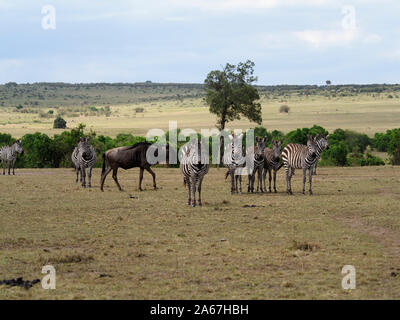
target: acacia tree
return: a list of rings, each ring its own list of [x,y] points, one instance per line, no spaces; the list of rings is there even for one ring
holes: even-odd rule
[[[237,64],[237,66],[227,63],[222,70],[214,70],[210,72],[204,82],[206,92],[205,101],[210,107],[210,112],[217,115],[217,125],[221,132],[224,130],[227,122],[240,119],[243,116],[253,122],[261,124],[262,120],[261,113],[261,104],[258,102],[260,97],[257,89],[252,84],[258,79],[254,75],[254,62],[247,60],[246,62]],[[221,141],[220,152],[221,158],[223,153],[223,139],[221,135]]]

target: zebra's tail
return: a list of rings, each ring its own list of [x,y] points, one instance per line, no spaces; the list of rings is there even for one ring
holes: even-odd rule
[[[106,168],[106,160],[105,153],[103,153],[102,157],[103,161],[102,168],[102,173],[103,175],[106,169],[105,166]]]
[[[277,172],[284,164],[282,161],[276,170]]]
[[[230,173],[229,169],[226,173],[225,177],[225,181],[227,179]]]

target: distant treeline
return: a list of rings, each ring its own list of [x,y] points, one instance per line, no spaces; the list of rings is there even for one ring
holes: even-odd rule
[[[79,83],[75,84],[65,83],[48,83],[18,84],[13,81],[0,86],[0,107],[43,107],[50,108],[68,106],[106,105],[131,104],[147,102],[175,100],[181,101],[189,98],[203,98],[205,93],[203,84],[187,83],[154,83],[149,81],[137,83]],[[291,96],[307,96],[321,95],[327,97],[339,97],[354,96],[360,94],[370,94],[377,97],[382,94],[388,98],[399,98],[400,84],[370,84],[364,85],[348,84],[346,85],[276,85],[272,86],[260,85],[256,86],[261,96],[267,99],[280,99]]]
[[[114,138],[102,135],[97,135],[94,131],[84,132],[85,125],[81,124],[76,128],[57,134],[52,138],[42,133],[25,134],[21,139],[25,154],[18,157],[17,166],[28,168],[45,168],[72,167],[71,154],[79,138],[85,136],[91,137],[91,141],[100,159],[102,154],[107,150],[115,147],[132,145],[138,142],[145,141],[145,137],[128,134],[119,134]],[[337,129],[329,134],[330,149],[323,152],[320,166],[358,166],[385,165],[385,160],[371,154],[372,149],[382,152],[387,152],[389,157],[388,162],[395,165],[400,165],[400,128],[388,130],[384,133],[376,133],[372,139],[366,135],[349,130]],[[263,127],[256,127],[254,136],[268,137],[268,147],[274,139],[283,141],[283,146],[289,143],[307,144],[307,135],[328,134],[327,130],[322,127],[315,125],[310,128],[297,129],[285,134],[279,130],[269,131]],[[0,146],[9,145],[16,139],[9,134],[0,134]],[[186,142],[179,142],[178,147],[179,148]],[[101,160],[96,165],[101,167]],[[210,156],[211,154],[211,142],[210,144]]]

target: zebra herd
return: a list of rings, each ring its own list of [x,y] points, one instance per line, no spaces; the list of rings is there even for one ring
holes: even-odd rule
[[[238,136],[231,134],[224,150],[223,163],[227,169],[225,180],[229,175],[231,179],[231,194],[242,193],[242,175],[246,174],[248,178],[248,192],[254,192],[255,179],[257,178],[257,191],[267,191],[266,180],[267,171],[269,176],[269,192],[272,192],[271,185],[273,174],[273,189],[276,194],[276,173],[284,165],[286,174],[287,194],[292,194],[291,181],[296,169],[303,169],[303,194],[305,194],[306,175],[308,169],[309,183],[309,193],[312,194],[312,177],[318,161],[323,151],[329,148],[328,136],[321,135],[313,136],[307,136],[307,145],[290,143],[281,151],[282,141],[272,140],[272,148],[266,148],[267,138],[256,137],[256,145],[247,147],[245,151],[242,145],[243,134]],[[209,169],[208,150],[205,149],[205,145],[200,139],[192,139],[180,149],[180,168],[184,178],[184,183],[188,188],[188,205],[196,206],[196,189],[198,192],[198,205],[202,206],[201,195],[202,182]],[[151,164],[147,160],[147,152],[152,144],[142,142],[129,147],[121,147],[107,151],[103,156],[103,165],[100,190],[103,191],[103,186],[106,175],[113,169],[113,177],[119,189],[122,190],[116,177],[118,168],[128,169],[135,167],[140,167],[139,191],[143,176],[143,170],[147,170],[153,177],[153,185],[156,190],[155,174],[150,168]],[[92,170],[97,161],[96,153],[88,138],[80,138],[77,145],[73,151],[71,157],[76,173],[76,183],[80,180],[82,187],[86,187],[86,169],[88,174],[88,187],[91,187]],[[14,168],[18,153],[22,154],[23,150],[20,139],[9,146],[5,146],[0,149],[0,159],[3,165],[3,176],[5,172],[5,163],[8,162],[8,172],[10,176],[10,164],[15,175]],[[166,158],[169,158],[169,145],[165,146]],[[252,164],[251,168],[247,167],[248,162]],[[106,161],[109,167],[106,171]]]
[[[245,153],[242,144],[243,134],[236,136],[233,134],[229,136],[230,141],[226,145],[224,152],[223,161],[228,170],[226,174],[225,179],[229,176],[231,177],[231,194],[238,193],[242,193],[242,180],[243,170],[247,170],[248,182],[248,192],[254,192],[254,183],[257,174],[257,191],[266,192],[266,174],[268,171],[269,177],[269,192],[271,192],[272,171],[273,173],[274,191],[276,194],[276,173],[283,166],[285,167],[287,188],[285,192],[289,195],[293,194],[291,187],[291,181],[296,169],[303,169],[303,194],[305,194],[306,174],[309,170],[309,192],[312,196],[312,176],[322,152],[329,147],[328,136],[318,135],[314,137],[310,135],[307,136],[307,145],[296,144],[292,143],[287,145],[281,153],[281,149],[282,141],[272,140],[272,149],[266,147],[266,138],[256,137],[256,145],[248,147]],[[181,162],[180,167],[184,177],[184,184],[188,186],[188,205],[196,206],[196,185],[198,185],[198,203],[201,207],[201,187],[204,176],[209,172],[209,165],[204,156],[206,153],[200,140],[194,139],[182,148],[181,153]],[[245,167],[249,160],[253,165],[251,169]]]

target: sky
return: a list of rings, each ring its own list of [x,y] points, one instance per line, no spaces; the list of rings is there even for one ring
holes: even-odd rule
[[[155,82],[202,83],[210,70],[221,69],[227,62],[234,64],[251,59],[254,63],[259,85],[293,84],[324,84],[327,79],[338,84],[400,83],[400,1],[396,0],[160,0],[84,0],[48,0],[44,1],[0,0],[0,83],[66,82],[75,83],[100,82],[140,82],[149,80]]]

